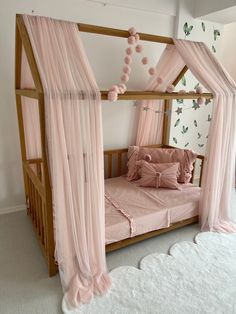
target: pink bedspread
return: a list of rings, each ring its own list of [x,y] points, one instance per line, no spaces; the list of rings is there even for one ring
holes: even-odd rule
[[[123,177],[114,178],[105,180],[106,220],[106,244],[114,242],[141,234],[155,230],[168,227],[172,223],[193,217],[198,215],[199,200],[200,194],[200,188],[190,184],[181,185],[181,190],[157,189],[148,187],[139,187],[137,182],[129,182]]]

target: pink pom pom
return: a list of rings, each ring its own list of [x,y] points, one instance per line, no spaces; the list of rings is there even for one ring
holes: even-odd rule
[[[121,77],[121,81],[123,82],[127,82],[129,80],[129,76],[127,74],[123,74]]]
[[[141,53],[143,49],[143,46],[141,45],[137,45],[135,48],[135,49],[137,53]]]
[[[162,84],[163,83],[163,79],[161,77],[157,77],[157,82],[158,84]]]
[[[156,71],[155,68],[151,67],[151,69],[150,67],[148,71],[150,75],[154,75]]]
[[[132,63],[132,59],[128,54],[124,59],[125,64],[129,65],[130,64]]]
[[[179,92],[177,93],[182,94],[186,94],[186,90],[179,90]]]
[[[123,94],[124,94],[127,89],[126,85],[122,83],[123,84],[120,84],[118,85],[120,93]]]
[[[109,91],[108,96],[108,100],[114,102],[115,100],[116,102],[118,98],[118,94],[117,93],[113,91]]]
[[[144,157],[144,160],[147,162],[151,162],[152,158],[150,154],[146,154]]]
[[[133,52],[132,48],[130,47],[129,46],[126,50],[126,54],[129,55],[131,55]]]
[[[131,45],[135,43],[135,36],[129,36],[128,39],[128,43]]]
[[[201,105],[205,102],[205,98],[203,97],[199,97],[197,100],[197,104]]]
[[[119,93],[119,89],[117,85],[114,85],[108,90],[116,93]]]
[[[170,93],[174,92],[175,86],[171,84],[172,85],[167,86],[166,92],[167,91],[169,93]]]
[[[123,67],[123,71],[124,73],[129,75],[131,72],[131,67],[128,65],[127,65]]]
[[[200,86],[199,85],[196,89],[196,93],[202,94],[203,92],[203,88]]]
[[[140,39],[140,37],[138,33],[136,33],[135,36],[135,42],[137,43]]]
[[[134,36],[136,33],[137,33],[135,28],[134,27],[130,27],[132,28],[129,28],[128,33],[129,31],[129,34]]]
[[[142,59],[142,63],[145,65],[148,64],[148,58],[147,57],[143,57]]]
[[[195,90],[190,90],[189,93],[195,93]]]

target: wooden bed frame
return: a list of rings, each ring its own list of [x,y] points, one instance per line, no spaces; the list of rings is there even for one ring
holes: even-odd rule
[[[54,275],[57,271],[57,266],[55,262],[54,255],[55,246],[54,241],[52,199],[52,195],[50,183],[46,149],[45,124],[44,94],[41,80],[29,38],[23,19],[22,15],[16,15],[16,46],[15,69],[15,89],[18,120],[22,158],[25,192],[27,207],[27,214],[31,217],[36,233],[38,240],[46,259],[50,276]],[[32,98],[38,100],[42,152],[42,158],[38,159],[27,159],[26,150],[23,118],[21,96]],[[171,108],[171,99],[196,99],[202,96],[209,99],[214,96],[209,93],[200,94],[194,93],[169,93],[134,91],[129,91],[122,95],[119,95],[119,99],[127,100],[134,99],[164,99],[165,111]],[[122,149],[108,150],[104,152],[106,173],[106,177],[110,178],[121,175],[125,170],[124,164],[128,149]],[[198,216],[173,224],[169,227],[110,244],[106,246],[106,251],[109,252],[120,248],[169,231],[197,222]],[[126,31],[92,25],[78,24],[79,31],[104,35],[127,38],[130,34]],[[33,78],[35,85],[35,89],[21,89],[21,67],[22,45],[23,45]],[[169,44],[173,44],[173,39],[166,37],[139,33],[141,40],[150,41]],[[169,132],[170,120],[169,115],[164,115],[163,132],[162,144],[156,146],[168,147]],[[173,83],[175,85],[178,83],[188,69],[185,66]],[[107,100],[108,91],[101,91],[101,99]],[[204,156],[199,155],[198,157],[202,162],[202,166],[204,161]]]

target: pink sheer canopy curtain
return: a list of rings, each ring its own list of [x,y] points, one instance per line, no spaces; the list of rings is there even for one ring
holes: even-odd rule
[[[206,162],[203,169],[202,194],[200,204],[200,214],[202,229],[207,230],[217,231],[236,232],[236,226],[231,220],[231,195],[234,182],[235,153],[236,143],[235,135],[236,127],[236,84],[204,43],[194,42],[182,40],[174,40],[175,44],[177,50],[188,67],[194,75],[208,90],[214,94],[214,98],[213,111],[206,154]]]
[[[42,82],[45,95],[45,102],[46,130],[55,219],[56,258],[57,258],[62,285],[64,291],[63,308],[64,312],[76,309],[81,302],[85,303],[90,301],[94,294],[104,294],[111,283],[106,269],[105,252],[105,228],[104,195],[103,146],[100,93],[85,53],[80,37],[77,25],[78,24],[41,17],[24,15],[24,20],[31,42]]]
[[[27,159],[36,159],[42,157],[41,149],[40,134],[39,113],[38,106],[38,100],[29,98],[22,96],[21,99],[22,105],[22,109],[24,124],[25,141],[26,147],[26,153]],[[35,86],[26,56],[23,46],[22,52],[21,65],[22,63],[21,72],[21,88],[35,89]],[[34,169],[33,165],[30,166]]]
[[[136,142],[136,145],[140,146],[147,145],[158,144],[162,143],[162,130],[164,114],[163,106],[164,100],[143,100],[139,105],[139,117]],[[166,91],[167,86],[173,83],[176,78],[184,67],[185,65],[180,55],[177,51],[174,45],[167,45],[161,57],[156,66],[156,73],[151,78],[145,90],[148,91],[159,91],[161,92]],[[159,77],[162,78],[163,83],[159,84],[157,80]]]

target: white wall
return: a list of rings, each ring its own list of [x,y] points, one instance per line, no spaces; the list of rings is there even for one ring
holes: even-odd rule
[[[222,45],[222,56],[221,61],[225,67],[226,69],[236,82],[236,23],[232,23],[224,26],[223,36]]]
[[[173,101],[173,104],[170,133],[170,144],[176,146],[190,148],[199,153],[204,155],[207,143],[208,133],[210,122],[207,115],[211,116],[212,110],[212,103],[204,104],[197,110],[193,109],[193,100],[184,100],[182,104],[178,103],[177,101]],[[221,39],[223,26],[219,24],[192,18],[192,13],[194,9],[195,1],[191,0],[180,0],[179,5],[178,23],[176,26],[176,38],[184,38],[189,40],[205,42],[213,53],[212,46],[214,46],[214,53],[217,57],[221,56]],[[186,82],[186,87],[180,82],[177,86],[177,91],[181,89],[189,90],[193,90],[198,82],[189,70],[185,76]],[[188,25],[193,27],[189,35],[185,35],[183,27],[187,21]],[[214,31],[215,29],[219,30],[221,35],[215,40],[214,35]],[[178,115],[175,111],[176,111],[178,107],[182,108],[183,113]],[[186,132],[183,132],[183,128],[188,128]]]
[[[21,208],[24,203],[24,196],[19,142],[14,93],[14,57],[15,13],[30,13],[33,9],[35,14],[76,21],[125,29],[135,26],[139,31],[169,36],[173,37],[176,7],[176,1],[170,0],[150,0],[151,12],[147,1],[143,4],[139,3],[136,10],[132,8],[136,2],[132,0],[125,1],[125,8],[122,7],[122,1],[112,1],[116,6],[103,5],[89,1],[70,0],[64,1],[49,0],[45,1],[29,0],[1,0],[0,23],[1,34],[0,39],[0,154],[0,212],[8,211]],[[99,85],[103,88],[107,88],[111,85],[118,82],[122,67],[123,52],[126,45],[125,40],[94,35],[82,34],[85,47]],[[121,102],[113,103],[103,102],[104,145],[106,148],[119,147],[125,147],[134,141],[132,133],[135,110],[133,102]],[[128,89],[142,89],[148,79],[145,69],[139,63],[134,67]],[[163,48],[159,45],[145,44],[146,52],[154,66]]]

